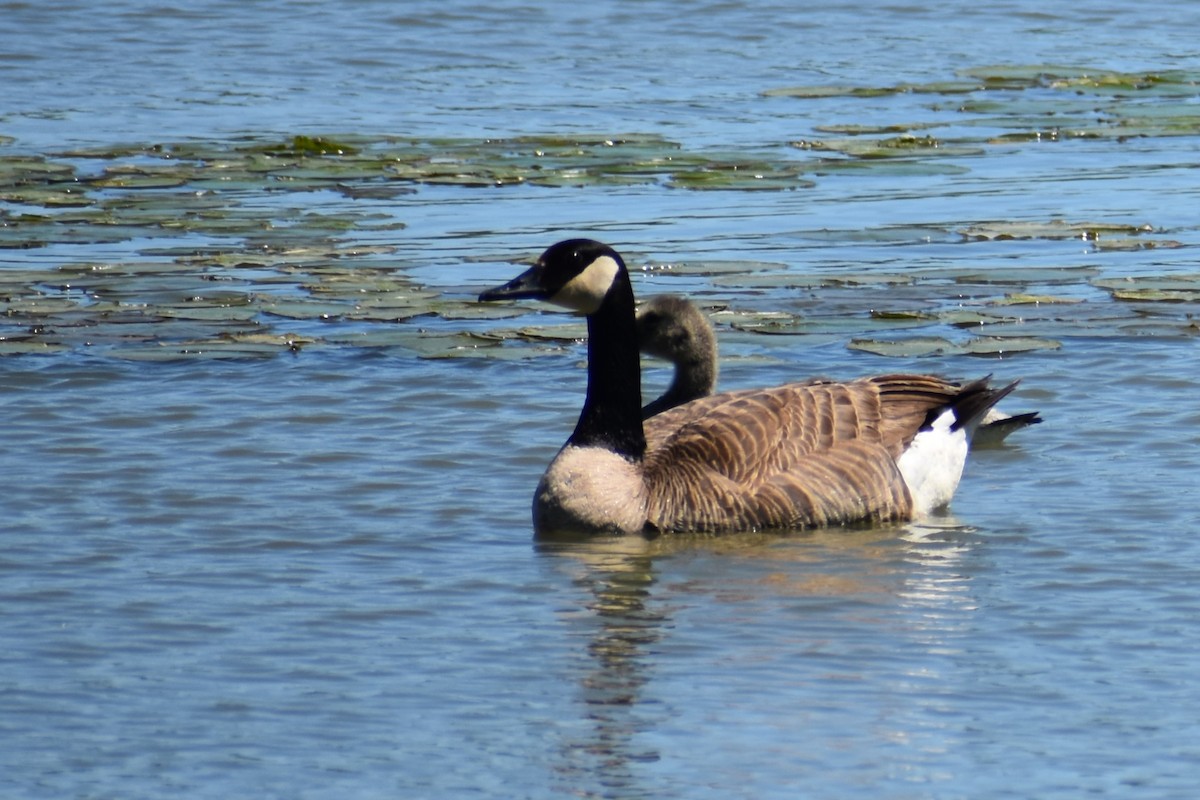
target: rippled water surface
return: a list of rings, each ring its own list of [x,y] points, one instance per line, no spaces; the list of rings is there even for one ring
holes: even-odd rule
[[[0,795],[17,798],[291,797],[917,798],[1192,797],[1199,782],[1200,364],[1195,170],[1200,161],[1195,8],[1086,0],[1060,10],[1018,0],[979,8],[862,3],[815,9],[780,3],[358,3],[0,4],[0,409]],[[1047,421],[973,457],[950,514],[910,525],[786,534],[569,543],[533,542],[528,503],[539,474],[572,427],[585,384],[575,320],[535,307],[481,309],[472,299],[557,238],[601,237],[628,254],[638,294],[685,291],[703,304],[718,326],[725,388],[901,369],[1023,380],[1007,410],[1038,410]],[[298,143],[297,136],[354,142],[413,171],[324,154],[264,167],[262,143]],[[664,370],[647,363],[646,392],[664,385]]]

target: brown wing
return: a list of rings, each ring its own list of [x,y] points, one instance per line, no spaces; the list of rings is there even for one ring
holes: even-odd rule
[[[911,498],[894,462],[934,410],[954,403],[965,387],[935,377],[918,375],[886,375],[843,383],[818,381],[715,395],[675,408],[645,422],[648,445],[644,468],[651,500],[650,523],[663,530],[730,530],[752,528],[805,527],[875,519],[900,518],[911,515]]]

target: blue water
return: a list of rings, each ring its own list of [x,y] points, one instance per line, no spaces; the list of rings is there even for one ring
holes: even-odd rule
[[[1200,430],[1196,302],[1119,304],[1087,279],[1195,274],[1198,134],[989,149],[954,173],[829,175],[798,192],[688,192],[655,185],[561,189],[430,186],[371,206],[407,226],[370,239],[397,246],[396,270],[455,301],[515,275],[515,260],[576,233],[612,240],[636,263],[754,259],[809,273],[945,274],[916,289],[864,286],[841,293],[752,285],[740,276],[636,274],[635,291],[684,290],[713,305],[790,311],[822,321],[840,309],[927,303],[931,284],[947,307],[1014,290],[953,276],[1067,272],[1016,288],[1074,296],[1082,305],[1024,310],[1032,331],[1063,346],[1007,358],[884,358],[846,348],[850,337],[876,334],[864,317],[814,335],[760,336],[721,326],[722,386],[737,388],[805,377],[911,369],[1024,381],[1009,410],[1038,409],[1047,422],[973,458],[950,514],[915,525],[783,535],[551,545],[532,541],[528,501],[539,474],[571,428],[583,394],[582,347],[527,359],[425,359],[401,347],[322,346],[266,359],[139,362],[80,347],[48,356],[0,356],[0,796],[18,798],[443,798],[447,797],[760,798],[1191,798],[1200,782],[1199,578]],[[86,145],[346,133],[471,137],[566,133],[656,132],[691,149],[763,148],[782,153],[823,125],[959,119],[920,94],[799,101],[760,93],[792,85],[878,86],[952,79],[959,67],[1051,63],[1124,70],[1194,69],[1200,10],[1189,5],[1007,2],[978,8],[861,3],[825,8],[763,3],[393,3],[0,4],[0,134],[6,151],[48,154]],[[966,242],[953,231],[987,221],[1145,223],[1181,246],[1105,251],[1071,238]],[[48,268],[94,255],[87,244],[0,251],[0,269]],[[411,323],[452,333],[481,323],[429,318]],[[141,241],[105,247],[104,258],[138,260]],[[325,192],[307,202],[331,213],[352,202]],[[528,325],[564,321],[530,310]]]

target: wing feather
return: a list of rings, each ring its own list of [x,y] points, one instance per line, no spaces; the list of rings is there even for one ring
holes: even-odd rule
[[[912,513],[912,500],[895,462],[934,411],[956,403],[956,399],[987,384],[979,381],[966,387],[934,376],[895,374],[844,382],[815,381],[713,395],[672,409],[646,421],[647,451],[643,468],[651,500],[648,516],[651,526],[663,530],[733,530],[751,528],[799,528],[856,521],[902,518]]]

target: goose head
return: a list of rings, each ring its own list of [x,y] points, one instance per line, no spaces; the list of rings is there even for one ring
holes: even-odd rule
[[[481,301],[512,299],[537,299],[589,316],[598,312],[612,292],[622,285],[629,286],[628,275],[621,257],[611,248],[597,241],[586,239],[569,239],[549,247],[528,270],[507,283],[484,292],[480,296]],[[630,289],[628,301],[632,302],[632,293]]]
[[[590,239],[569,239],[550,246],[528,270],[507,283],[482,293],[479,300],[538,299],[587,316],[588,334],[588,387],[583,409],[575,430],[568,442],[577,446],[601,446],[630,459],[640,459],[646,450],[641,411],[640,365],[635,324],[635,305],[633,291],[624,262],[612,247]]]

